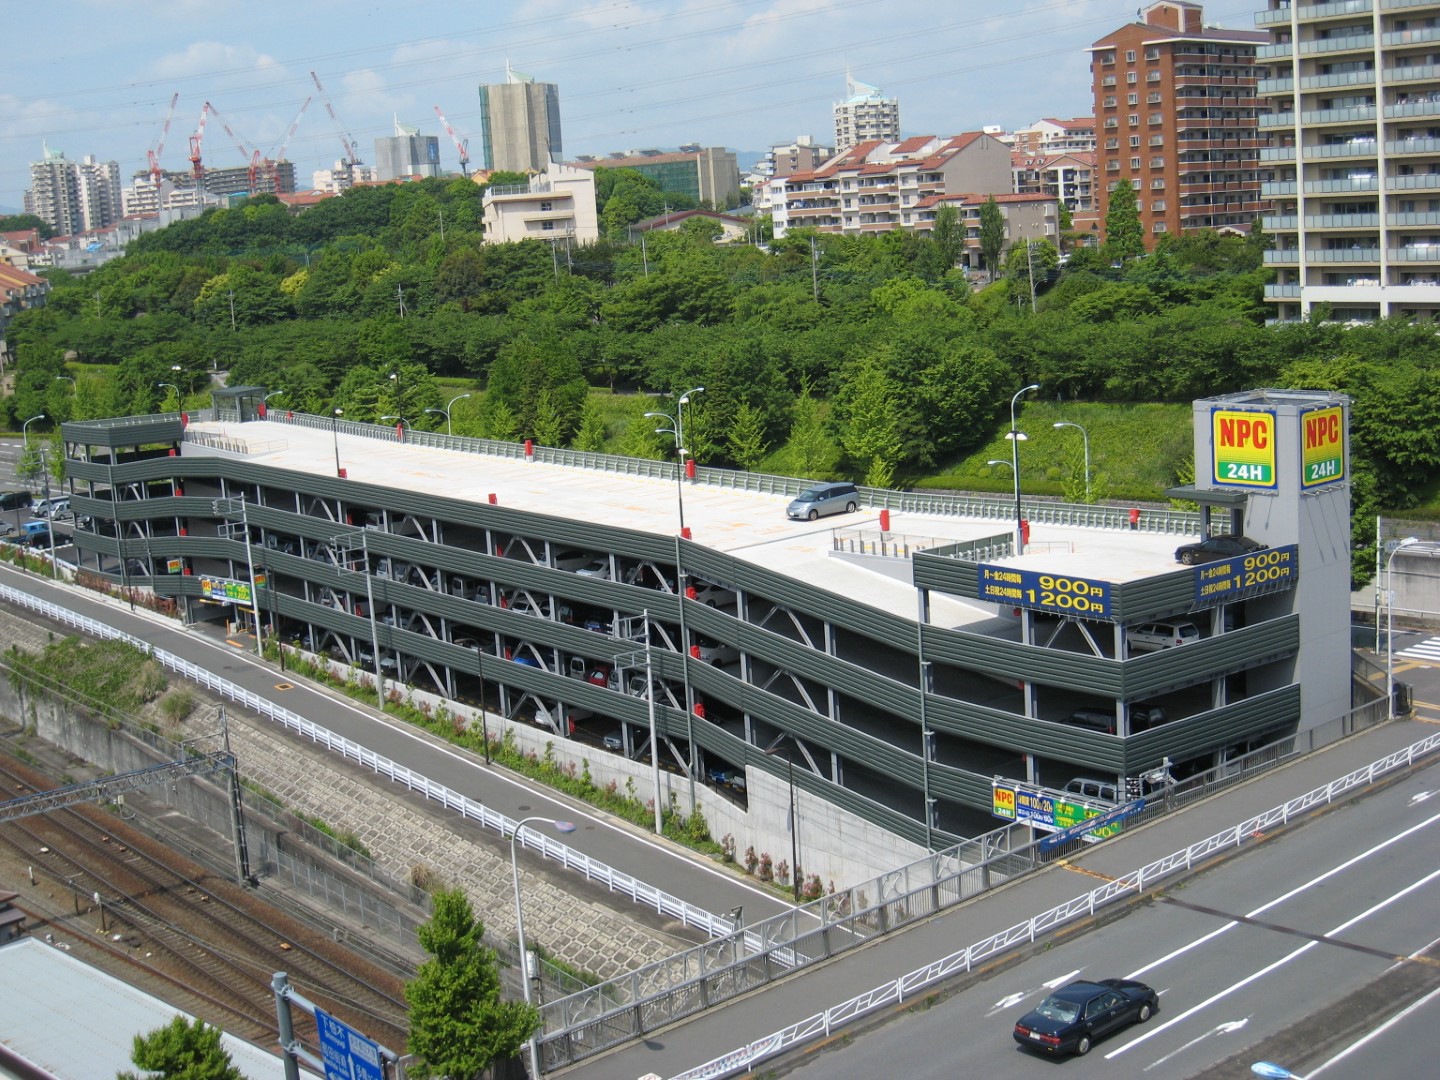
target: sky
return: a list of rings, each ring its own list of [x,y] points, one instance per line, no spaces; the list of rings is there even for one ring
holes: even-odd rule
[[[252,150],[276,157],[294,123],[285,156],[296,163],[299,187],[342,155],[341,131],[355,137],[363,162],[374,163],[374,139],[394,134],[394,121],[440,137],[442,170],[459,170],[458,151],[435,114],[438,106],[460,139],[469,139],[472,168],[481,165],[477,86],[505,81],[506,67],[558,85],[565,157],[695,143],[757,153],[807,134],[825,146],[833,140],[832,105],[846,96],[846,73],[899,101],[903,135],[950,135],[995,124],[1010,129],[1093,112],[1087,46],[1135,17],[1137,8],[1124,0],[484,0],[421,0],[387,4],[369,0],[254,0],[229,5],[208,0],[0,0],[6,55],[0,90],[0,209],[18,212],[32,162],[48,147],[75,162],[88,155],[118,162],[126,185],[158,145],[173,94],[180,95],[159,160],[167,170],[188,169],[189,143],[205,101],[212,104],[202,155],[208,168],[247,165]],[[1206,23],[1253,30],[1254,0],[1221,0],[1205,8]]]

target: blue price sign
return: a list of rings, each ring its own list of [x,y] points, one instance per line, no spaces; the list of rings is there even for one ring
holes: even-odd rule
[[[318,1008],[315,1012],[317,1028],[327,1080],[383,1080],[383,1069],[378,1044]]]
[[[1281,547],[1269,548],[1224,560],[1202,564],[1194,569],[1195,598],[1197,605],[1208,606],[1230,602],[1265,591],[1293,586],[1298,574],[1298,545],[1287,545]]]
[[[1044,573],[993,564],[978,564],[977,569],[977,590],[979,599],[999,604],[1030,608],[1063,615],[1092,619],[1108,619],[1110,615],[1110,582]]]

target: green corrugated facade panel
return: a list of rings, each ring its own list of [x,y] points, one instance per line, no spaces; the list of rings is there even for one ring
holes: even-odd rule
[[[353,519],[365,510],[386,510],[390,520],[443,518],[442,531],[459,538],[466,529],[500,543],[519,536],[671,567],[679,551],[685,574],[743,590],[752,606],[787,608],[804,620],[843,626],[845,635],[881,644],[902,657],[916,658],[916,623],[695,544],[633,531],[280,469],[226,456],[155,456],[111,467],[95,462],[72,462],[70,476],[104,485],[146,484],[152,495],[176,482],[186,494],[119,502],[75,496],[76,513],[135,520],[187,521],[192,535],[151,539],[148,555],[244,562],[244,544],[213,535],[215,497],[245,494],[251,528],[322,544],[341,534],[358,539],[361,526],[298,512],[298,507],[343,506]],[[701,604],[684,604],[687,628],[736,647],[898,722],[891,742],[822,715],[721,670],[689,662],[663,648],[651,652],[658,677],[679,681],[684,673],[703,698],[732,708],[892,778],[917,805],[926,770],[919,755],[920,696],[913,673],[898,680]],[[1285,656],[1298,645],[1297,619],[1287,616],[1189,646],[1123,662],[931,626],[923,628],[926,660],[1001,680],[1029,679],[1060,689],[1132,699]],[[1298,687],[1264,696],[1265,707],[1242,703],[1124,740],[932,694],[925,704],[930,727],[980,744],[1072,761],[1076,767],[1114,774],[1155,764],[1156,746],[1204,750],[1289,721]],[[583,603],[678,623],[681,603],[676,595],[589,578],[494,554],[369,528],[363,532],[372,554],[439,570],[442,587],[450,576],[556,595],[558,602]],[[590,631],[374,576],[375,600],[572,654],[604,659],[635,652],[635,645]],[[649,723],[646,702],[556,674],[487,657],[484,676],[544,698],[565,700],[641,726]],[[661,705],[656,723],[680,739],[692,728],[698,745],[732,762],[774,770],[778,763],[716,724]],[[256,546],[255,559],[276,574],[355,595],[357,578],[324,562]],[[1116,606],[1148,612],[1184,610],[1181,583],[1193,594],[1192,577],[1180,572],[1118,588]],[[932,795],[988,811],[991,777],[938,761],[928,769]],[[807,772],[804,784],[833,801],[912,838],[924,839],[921,823]],[[368,641],[370,620],[283,593],[272,597],[281,614]],[[421,633],[381,626],[382,649],[394,644],[420,661],[475,671],[467,651]],[[920,555],[914,561],[916,585],[974,597],[975,564]],[[173,576],[156,584],[167,595],[199,595],[199,578]],[[113,556],[120,549],[114,538],[81,535],[81,547]],[[178,440],[178,423],[156,421],[154,429]],[[106,446],[134,445],[119,434]]]

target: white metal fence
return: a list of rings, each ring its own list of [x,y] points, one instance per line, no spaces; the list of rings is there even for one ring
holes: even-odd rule
[[[159,663],[212,692],[277,723],[327,749],[507,837],[515,833],[516,821],[397,763],[168,652],[113,627],[1,584],[0,597],[95,637],[122,640],[148,653]],[[520,830],[519,843],[633,902],[718,938],[732,934],[734,927],[731,919],[705,910],[576,851],[545,834],[527,827]]]

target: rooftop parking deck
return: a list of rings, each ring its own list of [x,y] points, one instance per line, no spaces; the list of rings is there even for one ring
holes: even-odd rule
[[[189,433],[225,439],[224,451],[195,440],[184,444],[185,455],[243,453],[248,461],[330,477],[338,459],[350,480],[485,504],[493,494],[500,506],[667,536],[678,532],[680,494],[673,479],[631,475],[396,442],[392,428],[375,427],[376,438],[270,421],[239,423],[192,422]],[[897,615],[914,618],[918,607],[914,588],[899,559],[842,557],[835,549],[835,530],[879,532],[879,513],[870,509],[808,521],[792,521],[784,515],[789,496],[684,482],[684,519],[694,542]],[[1044,573],[1122,583],[1179,569],[1173,550],[1186,538],[1140,531],[1034,524],[1026,555],[988,560]],[[971,541],[1012,532],[1010,521],[891,510],[890,533],[921,539],[915,543]],[[931,619],[940,625],[961,626],[996,618],[995,605],[934,596]]]

